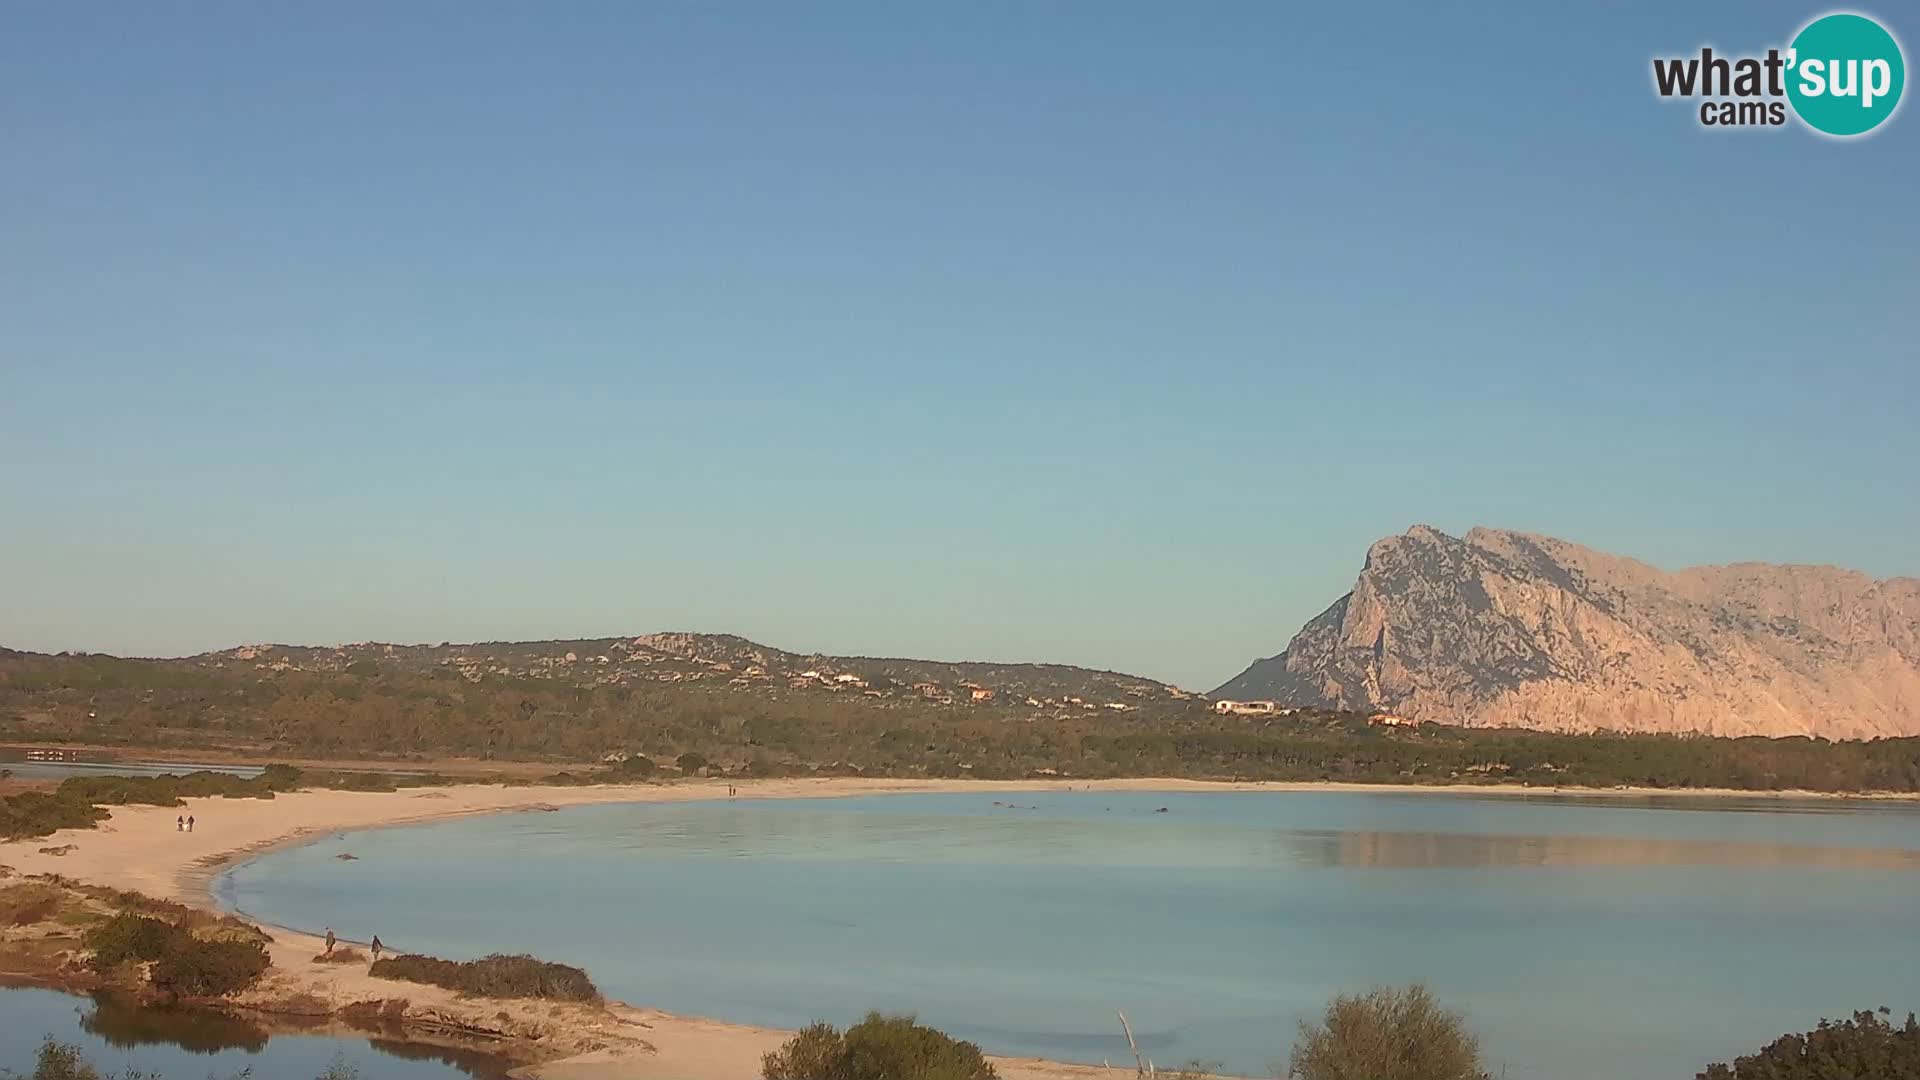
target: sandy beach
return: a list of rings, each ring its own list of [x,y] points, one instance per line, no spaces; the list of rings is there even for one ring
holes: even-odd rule
[[[211,881],[226,866],[275,848],[308,842],[342,831],[419,823],[476,814],[525,812],[588,804],[726,799],[727,783],[717,780],[654,784],[565,787],[475,785],[378,793],[303,791],[267,799],[191,799],[186,808],[121,806],[96,830],[65,830],[50,837],[0,844],[0,864],[23,874],[52,874],[212,909]],[[371,978],[361,964],[315,964],[323,942],[308,934],[273,926],[273,971],[239,1003],[267,1010],[327,1012],[346,1008],[391,1009],[394,999],[406,999],[408,1023],[496,1035],[539,1047],[544,1061],[521,1074],[543,1080],[740,1080],[758,1075],[760,1057],[790,1034],[616,1003],[605,1009],[527,1001],[473,1001],[433,987]],[[1632,797],[1650,795],[1759,798],[1830,797],[1800,793],[1562,789],[1485,786],[1346,785],[1323,783],[1238,783],[1145,779],[1061,782],[927,781],[839,778],[753,781],[737,784],[738,798],[838,797],[879,793],[1067,790],[1250,791],[1352,791],[1459,795]],[[1125,1070],[996,1057],[1002,1076],[1029,1080],[1122,1075]],[[174,819],[185,812],[197,818],[193,833],[176,832]],[[340,927],[342,940],[360,940],[369,929]],[[512,952],[522,943],[501,941],[497,949]]]

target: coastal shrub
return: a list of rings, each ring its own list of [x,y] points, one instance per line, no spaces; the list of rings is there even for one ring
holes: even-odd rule
[[[83,936],[83,945],[93,952],[89,962],[95,971],[104,973],[128,962],[152,961],[148,979],[153,988],[176,996],[213,997],[232,993],[250,986],[270,965],[262,934],[225,932],[220,937],[200,938],[187,925],[133,912],[119,912],[95,926]]]
[[[997,1080],[998,1074],[974,1043],[954,1039],[936,1029],[918,1024],[912,1015],[890,1016],[872,1012],[842,1033],[826,1022],[815,1023],[795,1034],[778,1049],[762,1057],[762,1080]]]
[[[643,755],[634,754],[614,764],[614,772],[631,777],[645,777],[654,775],[658,768],[655,762]]]
[[[762,1061],[762,1080],[833,1080],[839,1075],[837,1071],[844,1053],[844,1040],[840,1031],[829,1023],[819,1021],[800,1030],[779,1048],[764,1055]]]
[[[326,786],[335,790],[366,792],[390,792],[398,790],[399,786],[393,777],[377,773],[365,772],[361,773],[338,773],[329,778],[330,782]]]
[[[1462,1015],[1441,1006],[1426,987],[1416,984],[1405,988],[1381,987],[1359,996],[1339,995],[1329,1005],[1319,1023],[1302,1022],[1291,1056],[1287,1076],[1296,1080],[1376,1080],[1393,1076],[1428,1080],[1490,1080],[1480,1061],[1477,1038],[1467,1030]]]
[[[165,920],[128,912],[121,912],[88,930],[83,937],[83,945],[92,951],[91,966],[97,971],[104,972],[128,961],[155,961],[163,955],[176,935],[183,933],[176,925]]]
[[[344,964],[364,962],[367,958],[365,954],[350,947],[340,946],[329,952],[323,952],[313,957],[313,962],[323,964]]]
[[[1737,1057],[1731,1064],[1715,1063],[1695,1075],[1697,1080],[1879,1080],[1896,1077],[1920,1077],[1920,1025],[1911,1011],[1898,1028],[1889,1021],[1890,1011],[1884,1006],[1877,1011],[1856,1011],[1848,1021],[1821,1020],[1813,1030],[1802,1034],[1785,1034],[1752,1055]]]
[[[270,967],[270,959],[263,945],[257,941],[237,940],[201,940],[183,931],[171,940],[150,973],[150,981],[155,989],[178,996],[197,997],[217,997],[237,992],[250,986]]]
[[[302,770],[292,765],[280,763],[266,765],[257,778],[265,787],[278,792],[290,792],[296,790],[301,782]]]
[[[228,773],[200,770],[183,775],[139,776],[93,776],[71,777],[63,781],[57,790],[59,796],[77,801],[102,805],[120,805],[137,804],[171,806],[181,805],[183,798],[220,796],[272,798],[274,793],[259,777],[245,779]]]
[[[84,801],[66,797],[57,792],[29,791],[0,799],[0,837],[8,840],[42,837],[66,828],[90,828],[108,816],[108,811]]]
[[[375,977],[434,985],[472,996],[496,998],[537,998],[591,1002],[600,1000],[600,993],[582,968],[544,961],[528,955],[491,954],[475,961],[457,962],[416,954],[404,954],[373,962],[369,973]]]
[[[695,774],[708,767],[710,763],[707,757],[697,752],[690,751],[679,755],[676,759],[676,765],[682,773],[690,775]]]

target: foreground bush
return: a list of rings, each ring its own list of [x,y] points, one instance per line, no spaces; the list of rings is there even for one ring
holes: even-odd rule
[[[529,955],[493,954],[474,961],[456,962],[415,954],[405,954],[373,962],[369,970],[375,977],[435,985],[473,996],[497,998],[535,998],[595,1002],[601,995],[584,970],[567,965],[542,961]]]
[[[126,962],[152,962],[148,980],[155,989],[177,996],[216,997],[244,990],[261,976],[271,964],[263,943],[257,939],[224,938],[204,941],[183,924],[123,911],[86,932],[82,943],[92,951],[91,966],[98,972],[107,972]]]
[[[175,935],[182,932],[176,925],[165,920],[122,911],[89,930],[83,936],[83,945],[92,951],[91,965],[97,972],[105,972],[127,961],[156,961],[163,955]]]
[[[1823,1019],[1810,1033],[1784,1035],[1753,1055],[1737,1057],[1731,1066],[1719,1062],[1698,1073],[1695,1080],[1887,1080],[1891,1078],[1920,1077],[1920,1025],[1911,1011],[1902,1026],[1895,1027],[1883,1017],[1891,1014],[1884,1006],[1877,1011],[1856,1011],[1850,1020],[1835,1022]]]
[[[66,828],[90,828],[108,816],[107,810],[87,803],[44,792],[30,791],[0,799],[0,839],[14,839],[44,836]]]
[[[1380,987],[1362,996],[1339,995],[1328,1006],[1322,1021],[1316,1024],[1302,1023],[1291,1056],[1287,1075],[1298,1080],[1488,1080],[1489,1075],[1480,1063],[1477,1039],[1466,1029],[1462,1016],[1441,1006],[1424,986],[1416,984],[1406,988]]]
[[[261,942],[235,939],[204,941],[184,933],[174,939],[152,968],[149,981],[156,989],[179,996],[214,997],[235,993],[251,985],[270,967],[270,958]]]
[[[875,1011],[842,1033],[823,1021],[809,1026],[762,1059],[763,1080],[997,1080],[997,1073],[975,1044],[954,1039],[935,1029],[919,1025],[912,1016],[885,1016]]]

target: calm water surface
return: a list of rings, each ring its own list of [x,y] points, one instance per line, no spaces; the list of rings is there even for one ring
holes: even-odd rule
[[[142,1007],[110,996],[82,997],[44,990],[0,987],[0,1069],[30,1075],[41,1042],[49,1036],[81,1048],[85,1057],[104,1074],[114,1075],[131,1068],[173,1080],[231,1077],[251,1068],[252,1080],[311,1080],[339,1059],[356,1069],[361,1080],[451,1080],[462,1077],[501,1080],[505,1067],[481,1053],[372,1038],[303,1034],[269,1034],[246,1021],[203,1010]]]
[[[1590,800],[1350,793],[1125,793],[1047,792],[601,806],[345,834],[235,867],[218,884],[224,902],[260,919],[452,957],[521,950],[586,967],[611,996],[687,1013],[793,1028],[819,1017],[845,1023],[870,1008],[905,1011],[996,1051],[1095,1062],[1126,1058],[1113,1010],[1124,1009],[1159,1064],[1202,1060],[1256,1075],[1283,1063],[1297,1024],[1340,991],[1422,979],[1470,1015],[1494,1064],[1511,1078],[1679,1077],[1856,1007],[1920,1008],[1920,812],[1901,804]]]
[[[18,748],[0,748],[0,767],[21,779],[63,779],[75,776],[131,776],[152,777],[166,774],[183,775],[196,771],[220,772],[251,779],[264,771],[261,766],[172,762],[153,762],[117,759],[107,755],[86,755],[76,759],[43,760],[28,758],[26,750]]]

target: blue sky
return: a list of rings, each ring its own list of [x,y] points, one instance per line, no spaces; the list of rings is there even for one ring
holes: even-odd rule
[[[1078,662],[1212,687],[1348,589],[1370,541],[1418,522],[1544,531],[1667,566],[1744,559],[1839,563],[1883,576],[1920,573],[1920,482],[1913,412],[1920,390],[1919,123],[1910,106],[1868,140],[1828,142],[1799,129],[1712,133],[1651,90],[1651,56],[1766,49],[1823,9],[1781,4],[1433,5],[421,3],[12,5],[0,44],[0,643],[166,655],[253,641],[462,640],[715,629],[799,650]]]

